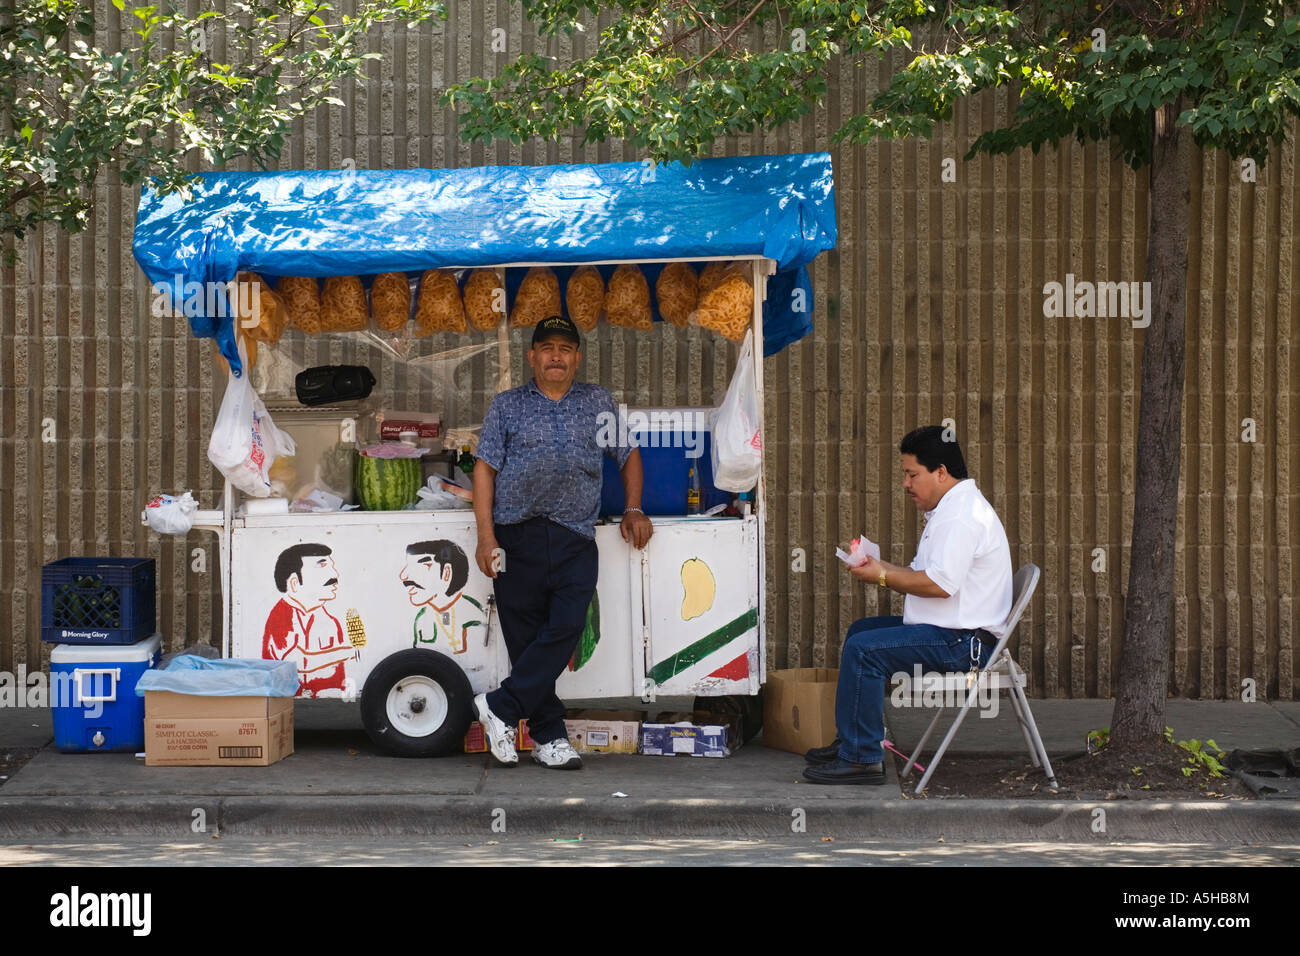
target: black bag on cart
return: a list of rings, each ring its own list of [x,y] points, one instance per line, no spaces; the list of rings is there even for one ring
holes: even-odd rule
[[[329,405],[344,401],[368,398],[377,380],[368,367],[356,365],[336,365],[308,368],[296,375],[295,388],[298,401],[305,406]]]

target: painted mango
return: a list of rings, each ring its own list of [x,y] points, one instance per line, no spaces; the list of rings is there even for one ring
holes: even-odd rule
[[[683,620],[689,620],[699,617],[710,609],[714,603],[716,588],[715,578],[706,563],[696,557],[684,562],[681,569],[681,579],[684,594],[681,615]]]

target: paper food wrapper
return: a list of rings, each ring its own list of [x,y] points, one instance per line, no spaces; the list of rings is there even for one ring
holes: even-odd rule
[[[881,554],[879,545],[869,540],[866,535],[862,534],[850,542],[850,551],[846,553],[845,551],[837,547],[835,555],[849,567],[858,567],[865,563],[868,557],[879,560]]]

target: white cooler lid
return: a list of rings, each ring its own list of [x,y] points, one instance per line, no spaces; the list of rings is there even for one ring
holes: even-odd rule
[[[149,661],[161,648],[161,634],[156,632],[153,636],[130,645],[80,645],[62,644],[56,645],[51,653],[51,664],[65,664]]]

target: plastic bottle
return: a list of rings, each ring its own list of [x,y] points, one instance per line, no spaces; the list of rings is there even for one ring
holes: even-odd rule
[[[470,452],[470,445],[463,445],[457,462],[457,466],[464,474],[472,476],[476,459]]]
[[[694,467],[690,467],[688,474],[687,501],[686,513],[693,515],[701,513],[701,505],[702,491],[699,470]]]

